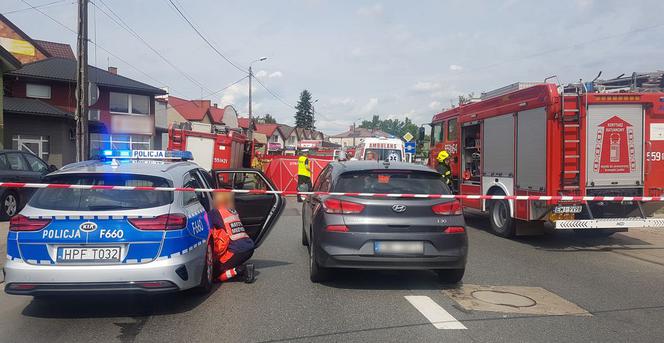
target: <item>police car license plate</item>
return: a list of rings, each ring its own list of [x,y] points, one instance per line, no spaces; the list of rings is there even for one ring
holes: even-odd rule
[[[121,254],[121,247],[60,247],[57,251],[57,262],[119,262]]]
[[[424,252],[423,241],[374,241],[374,252],[377,254],[401,254],[418,255],[422,255]]]

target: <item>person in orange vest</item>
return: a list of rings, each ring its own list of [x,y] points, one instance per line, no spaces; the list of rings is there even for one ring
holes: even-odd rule
[[[254,281],[254,265],[250,263],[244,264],[252,257],[254,250],[254,242],[246,232],[237,212],[234,208],[234,202],[233,193],[229,192],[218,192],[213,195],[214,207],[208,214],[212,230],[213,248],[215,256],[215,278],[219,281],[224,282],[238,275],[243,276],[245,283],[251,283]]]

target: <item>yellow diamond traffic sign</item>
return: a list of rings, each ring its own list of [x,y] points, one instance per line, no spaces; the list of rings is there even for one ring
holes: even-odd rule
[[[414,137],[410,132],[406,132],[408,133],[404,134],[403,139],[405,139],[407,141],[411,141]]]

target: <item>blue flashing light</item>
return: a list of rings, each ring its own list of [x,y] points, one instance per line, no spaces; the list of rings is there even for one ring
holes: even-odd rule
[[[189,151],[177,151],[155,150],[105,150],[101,152],[104,159],[126,159],[149,160],[193,160],[193,154]]]

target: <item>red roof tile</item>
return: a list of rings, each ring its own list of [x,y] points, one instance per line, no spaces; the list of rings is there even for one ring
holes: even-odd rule
[[[214,124],[223,124],[224,110],[225,109],[212,106],[210,107],[209,107],[208,111],[211,117]]]
[[[53,57],[58,57],[62,58],[75,60],[76,59],[72,49],[69,44],[53,42],[40,40],[34,40],[37,44],[45,50]]]
[[[202,121],[205,117],[206,113],[207,114],[210,102],[209,100],[187,100],[183,99],[173,96],[168,96],[168,102],[169,106],[174,109],[185,119],[189,121]]]
[[[247,129],[249,128],[249,118],[246,118],[238,117],[238,124],[240,128]]]
[[[277,128],[278,128],[279,124],[256,124],[256,131],[260,133],[262,133],[269,137],[270,135],[271,137],[274,132]]]

